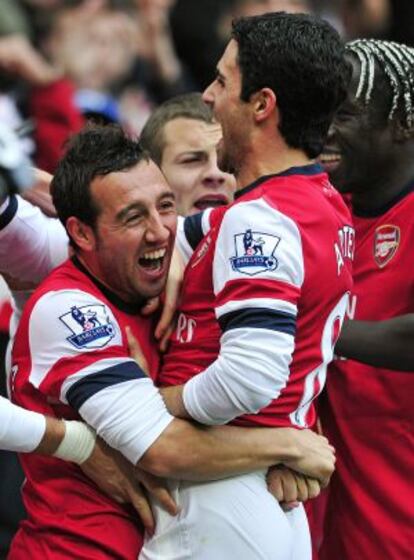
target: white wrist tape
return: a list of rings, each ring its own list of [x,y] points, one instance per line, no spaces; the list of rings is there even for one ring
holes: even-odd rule
[[[53,456],[63,460],[81,464],[89,458],[94,448],[96,437],[96,432],[86,424],[76,421],[65,421],[65,435],[62,441]]]

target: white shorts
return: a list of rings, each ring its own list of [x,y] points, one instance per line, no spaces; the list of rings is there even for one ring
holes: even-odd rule
[[[283,512],[277,501],[267,490],[264,470],[223,480],[201,483],[175,481],[170,483],[173,496],[182,511],[178,516],[172,517],[155,503],[153,508],[156,520],[156,530],[154,536],[146,539],[138,560],[311,560],[311,547],[309,531],[306,515],[302,505],[288,513]]]

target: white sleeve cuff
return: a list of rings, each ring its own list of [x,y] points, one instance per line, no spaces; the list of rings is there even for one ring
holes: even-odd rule
[[[11,451],[20,452],[32,452],[38,447],[44,435],[46,427],[46,421],[43,415],[24,409],[13,404],[6,399],[0,397],[0,448]]]

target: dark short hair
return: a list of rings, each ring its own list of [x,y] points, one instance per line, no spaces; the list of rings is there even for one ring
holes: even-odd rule
[[[321,153],[333,116],[338,108],[345,99],[351,74],[351,69],[344,56],[344,46],[338,34],[330,24],[314,16],[294,13],[275,12],[262,15],[237,19],[232,23],[232,36],[238,43],[238,60],[242,81],[241,100],[248,101],[253,93],[268,86],[276,94],[280,117],[279,129],[288,146],[302,150],[310,157],[315,157]]]
[[[185,118],[197,120],[205,122],[209,124],[213,122],[213,115],[211,107],[204,103],[201,93],[189,93],[174,97],[161,104],[150,116],[143,129],[141,135],[140,140],[143,146],[149,153],[154,161],[160,166],[165,145],[164,126],[172,120],[179,118]]]
[[[51,183],[51,192],[53,200],[59,219],[65,227],[68,217],[74,216],[84,223],[94,228],[100,211],[98,202],[91,197],[91,182],[98,176],[104,176],[112,172],[127,170],[142,161],[148,161],[149,157],[138,141],[127,136],[119,125],[89,125],[72,137],[68,143],[65,154],[58,165]],[[70,243],[74,246],[72,239]]]

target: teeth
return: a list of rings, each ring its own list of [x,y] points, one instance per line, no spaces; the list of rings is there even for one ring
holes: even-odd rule
[[[321,160],[325,162],[335,162],[340,160],[341,158],[342,157],[338,154],[322,154],[321,156]]]
[[[159,250],[147,252],[143,255],[143,258],[149,260],[153,260],[160,259],[164,257],[166,253],[166,249],[164,248]]]

